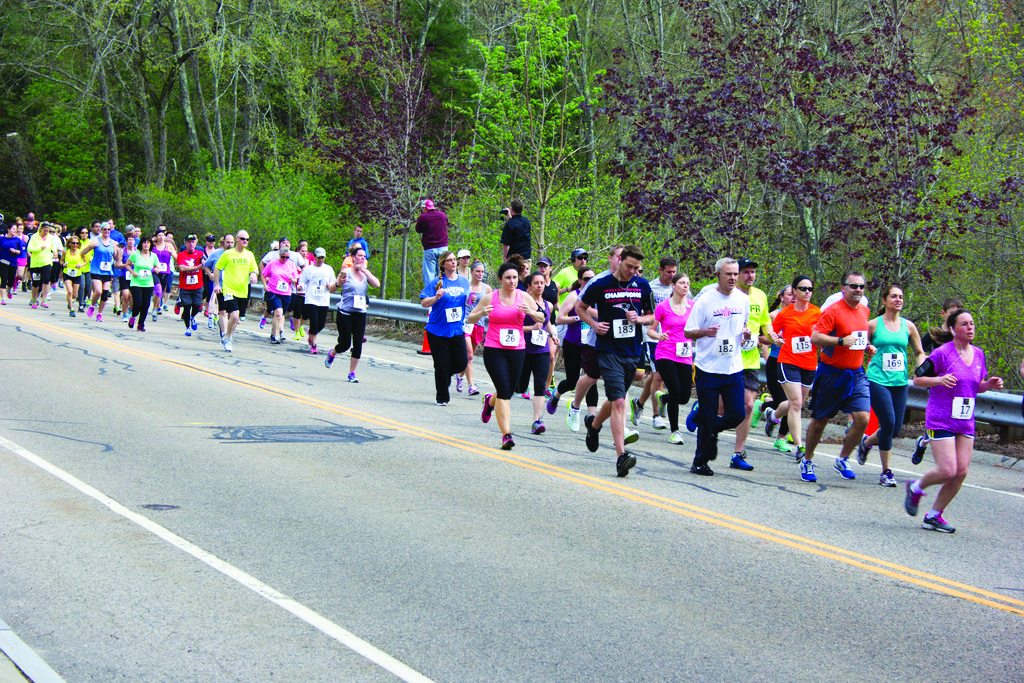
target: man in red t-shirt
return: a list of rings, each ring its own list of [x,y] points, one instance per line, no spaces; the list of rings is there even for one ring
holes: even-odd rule
[[[181,310],[181,316],[186,329],[186,336],[192,336],[192,332],[198,328],[194,317],[202,310],[203,289],[204,285],[202,267],[206,257],[204,251],[196,249],[197,239],[196,234],[188,234],[185,240],[184,248],[177,253],[177,264],[179,272],[179,281],[178,304]]]
[[[861,304],[866,285],[865,277],[860,272],[849,272],[843,278],[842,299],[826,309],[812,329],[811,343],[822,349],[812,389],[811,420],[806,432],[806,453],[800,464],[800,476],[805,481],[817,481],[811,460],[828,421],[841,410],[851,416],[853,423],[846,435],[839,457],[835,459],[834,468],[846,479],[855,479],[856,475],[848,466],[847,459],[862,438],[870,416],[870,391],[864,368],[865,354],[869,357],[875,352],[868,334],[869,310]]]

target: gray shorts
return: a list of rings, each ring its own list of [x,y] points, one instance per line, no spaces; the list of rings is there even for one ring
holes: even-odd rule
[[[606,396],[609,401],[626,398],[628,386],[632,383],[637,368],[641,362],[641,357],[624,356],[610,352],[597,351],[598,363],[604,383]]]
[[[182,305],[198,307],[202,306],[203,288],[192,290],[184,290],[179,288],[178,293],[178,303]]]
[[[757,393],[760,389],[760,385],[757,374],[757,370],[751,369],[744,369],[742,372],[743,384],[745,390]]]

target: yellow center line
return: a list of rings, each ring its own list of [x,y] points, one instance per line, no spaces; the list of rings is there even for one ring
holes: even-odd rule
[[[269,387],[219,371],[133,348],[9,313],[4,311],[0,316],[110,349],[174,366],[357,420],[398,431],[591,488],[815,555],[999,610],[1024,616],[1024,601],[860,553],[803,537],[697,506],[568,469],[549,464],[380,416],[356,410],[279,388]]]

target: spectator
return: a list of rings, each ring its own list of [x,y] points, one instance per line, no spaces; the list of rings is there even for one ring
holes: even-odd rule
[[[509,254],[520,254],[525,259],[530,260],[532,256],[531,243],[531,226],[529,220],[522,216],[523,202],[519,199],[513,199],[510,205],[512,216],[506,222],[503,228],[500,241],[503,246],[503,258],[507,260]]]
[[[577,248],[572,251],[571,257],[572,263],[564,268],[555,275],[551,280],[558,286],[559,302],[564,301],[565,296],[573,287],[577,282],[579,269],[585,267],[589,258],[588,252],[585,249]]]
[[[436,209],[432,200],[428,199],[422,203],[415,227],[416,232],[421,234],[421,241],[423,249],[422,275],[424,287],[438,276],[438,257],[448,248],[448,218],[444,213]]]
[[[363,237],[363,227],[359,225],[356,225],[353,230],[353,238],[348,241],[345,251],[347,255],[353,246],[358,244],[362,247],[368,259],[370,257],[371,253],[368,243]]]

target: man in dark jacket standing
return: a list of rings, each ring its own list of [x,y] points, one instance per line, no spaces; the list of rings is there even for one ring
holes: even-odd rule
[[[525,259],[532,259],[531,240],[531,225],[528,219],[522,216],[523,202],[519,199],[513,199],[510,205],[512,215],[506,222],[503,228],[500,241],[503,246],[503,258],[507,259],[510,254],[519,254]]]
[[[415,227],[416,232],[421,234],[421,241],[423,249],[422,276],[425,287],[438,273],[438,258],[448,247],[448,220],[446,214],[436,209],[432,200],[428,199],[422,203]]]

